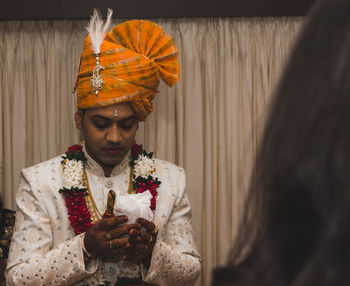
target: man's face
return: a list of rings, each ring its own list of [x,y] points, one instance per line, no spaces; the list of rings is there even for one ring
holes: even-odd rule
[[[102,108],[88,109],[84,111],[76,111],[75,118],[77,128],[82,129],[84,137],[86,149],[89,154],[103,169],[106,176],[109,176],[114,167],[124,159],[130,148],[135,142],[135,137],[138,126],[138,121],[136,115],[128,103],[122,103]]]

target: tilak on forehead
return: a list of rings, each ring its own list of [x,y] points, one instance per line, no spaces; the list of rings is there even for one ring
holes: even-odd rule
[[[144,121],[148,114],[153,111],[152,101],[156,95],[160,77],[170,88],[178,81],[180,67],[178,61],[178,53],[172,38],[158,25],[150,21],[142,20],[134,20],[123,23],[114,27],[111,31],[107,32],[111,21],[112,12],[109,8],[106,24],[102,21],[95,9],[87,29],[89,33],[85,40],[75,89],[77,94],[77,108],[83,109],[110,106],[119,103],[130,103],[139,120]]]

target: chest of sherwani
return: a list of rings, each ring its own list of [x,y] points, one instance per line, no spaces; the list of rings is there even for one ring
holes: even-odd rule
[[[22,171],[20,188],[17,197],[17,219],[16,228],[12,241],[10,258],[8,262],[9,285],[98,285],[102,281],[107,281],[113,284],[121,277],[130,277],[141,275],[144,281],[158,285],[192,285],[197,277],[200,270],[200,260],[191,226],[191,209],[185,189],[186,181],[184,170],[170,163],[155,159],[157,176],[163,182],[158,190],[157,206],[154,212],[154,223],[160,227],[149,270],[143,264],[135,264],[123,261],[105,262],[98,259],[94,260],[86,267],[84,262],[80,235],[76,235],[69,222],[64,199],[58,192],[63,182],[62,177],[61,156],[50,160]],[[130,169],[127,158],[114,168],[110,177],[105,177],[102,168],[87,155],[88,160],[86,166],[90,187],[98,209],[102,212],[105,208],[108,191],[112,189],[116,191],[118,195],[126,194],[129,186]]]

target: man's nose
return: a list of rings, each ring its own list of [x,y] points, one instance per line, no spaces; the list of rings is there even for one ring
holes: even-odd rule
[[[106,138],[107,142],[116,143],[120,142],[122,137],[121,134],[121,133],[117,125],[115,124],[113,124],[109,129]]]

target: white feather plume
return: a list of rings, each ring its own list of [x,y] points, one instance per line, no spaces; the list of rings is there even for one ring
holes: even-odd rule
[[[103,41],[106,33],[108,32],[113,12],[112,9],[108,9],[107,18],[106,22],[104,23],[96,9],[94,9],[94,12],[90,20],[88,28],[87,26],[86,28],[90,35],[91,40],[94,53],[96,54],[100,53],[100,48]]]

